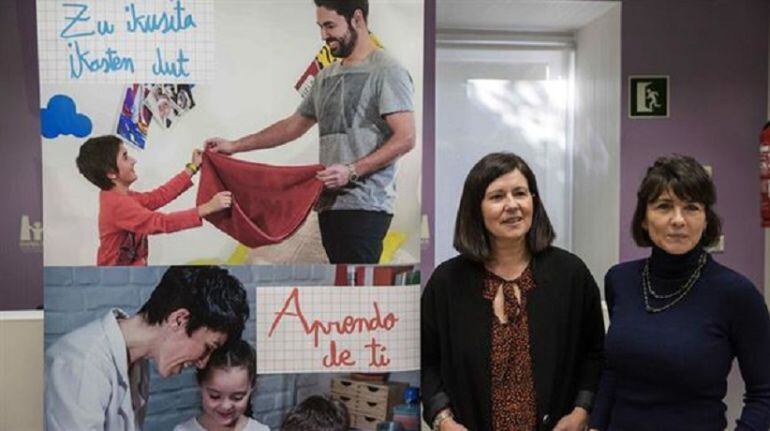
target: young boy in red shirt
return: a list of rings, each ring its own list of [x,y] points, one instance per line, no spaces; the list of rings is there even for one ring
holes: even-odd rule
[[[148,248],[148,234],[168,233],[200,226],[204,216],[231,206],[232,198],[230,191],[219,192],[207,203],[187,210],[169,213],[162,213],[156,210],[170,202],[193,185],[191,178],[198,171],[202,158],[202,150],[194,150],[191,163],[187,164],[183,170],[163,185],[149,192],[137,192],[130,190],[130,185],[138,179],[133,167],[137,161],[129,156],[121,139],[111,135],[89,138],[81,147],[76,162],[80,173],[101,190],[99,198],[99,231],[100,243],[97,255],[97,266],[147,266]]]

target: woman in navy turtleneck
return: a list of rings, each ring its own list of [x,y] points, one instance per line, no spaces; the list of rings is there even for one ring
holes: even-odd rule
[[[591,416],[590,427],[599,431],[690,430],[697,431],[724,430],[727,426],[723,401],[727,388],[727,378],[733,359],[737,358],[746,389],[743,408],[735,430],[770,430],[770,319],[762,296],[747,278],[716,262],[703,248],[718,241],[721,229],[719,217],[712,209],[716,199],[714,184],[700,164],[688,156],[660,157],[648,171],[639,189],[632,228],[634,238],[639,246],[653,246],[650,258],[620,264],[610,269],[605,278],[605,290],[611,321],[605,344],[607,363]]]

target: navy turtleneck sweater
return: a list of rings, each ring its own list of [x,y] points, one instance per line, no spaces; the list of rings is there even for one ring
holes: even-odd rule
[[[607,362],[590,421],[591,427],[603,431],[689,430],[696,431],[724,430],[727,426],[723,401],[727,388],[727,378],[733,359],[737,358],[746,388],[743,409],[735,430],[767,431],[770,427],[770,318],[762,297],[750,281],[743,276],[721,265],[708,256],[700,277],[686,296],[676,304],[662,312],[652,313],[646,311],[642,288],[642,274],[646,259],[616,265],[605,275],[605,294],[611,318],[605,344]],[[650,260],[651,285],[657,294],[673,293],[686,282],[698,265],[698,260],[703,251],[699,246],[685,255],[671,255],[658,248],[654,248]],[[657,308],[671,301],[651,299],[651,305]]]

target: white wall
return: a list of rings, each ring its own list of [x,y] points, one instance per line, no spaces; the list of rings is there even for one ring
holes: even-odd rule
[[[154,122],[150,127],[146,150],[130,152],[138,161],[136,169],[140,179],[132,186],[137,190],[147,190],[162,183],[182,169],[193,148],[201,147],[204,139],[211,136],[235,138],[254,132],[294,112],[301,99],[293,86],[322,45],[312,2],[272,0],[250,2],[218,0],[215,5],[215,77],[212,83],[194,86],[193,93],[197,106],[183,117],[170,130],[162,130]],[[95,265],[98,236],[97,228],[98,190],[79,175],[74,161],[83,139],[67,136],[43,141],[44,224],[45,228],[44,264],[50,266]],[[369,27],[380,39],[388,51],[408,69],[415,83],[415,103],[418,141],[416,148],[401,160],[397,186],[396,213],[390,229],[408,233],[407,251],[417,259],[419,255],[420,204],[418,195],[421,157],[423,37],[423,5],[421,0],[374,1],[371,5]],[[237,243],[205,222],[202,228],[151,237],[149,264],[154,265],[177,264],[200,258],[227,259]],[[93,135],[114,133],[125,86],[111,84],[93,85],[41,85],[41,103],[44,107],[49,98],[57,93],[73,96],[79,111],[90,115],[94,126]],[[236,157],[264,163],[292,165],[318,162],[318,134],[315,128],[298,141],[276,149],[253,152]],[[166,207],[164,211],[182,210],[194,206],[196,187]]]
[[[620,3],[578,31],[576,35],[576,56],[575,77],[576,95],[575,99],[573,221],[573,251],[583,259],[601,287],[604,275],[609,268],[618,262],[619,252],[620,123],[621,111],[620,101],[621,77],[621,6]]]
[[[32,311],[20,311],[0,312],[0,384],[0,430],[38,430],[43,429],[43,316],[43,311],[36,310]]]

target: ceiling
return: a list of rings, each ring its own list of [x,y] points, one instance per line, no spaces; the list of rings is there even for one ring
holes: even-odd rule
[[[437,30],[482,30],[540,32],[555,32],[560,33],[576,31],[613,8],[619,5],[619,1],[542,0],[541,0],[436,0]]]

